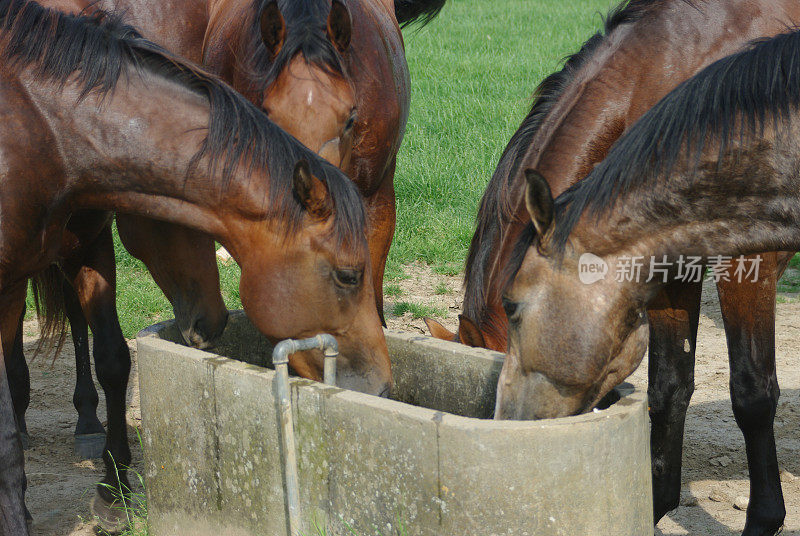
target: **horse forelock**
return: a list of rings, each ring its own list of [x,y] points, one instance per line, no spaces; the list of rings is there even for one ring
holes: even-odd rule
[[[252,0],[250,22],[244,33],[244,57],[240,59],[241,67],[248,75],[255,91],[262,91],[273,84],[294,58],[301,55],[307,63],[320,69],[327,74],[338,77],[346,77],[346,61],[327,36],[327,20],[331,4],[330,0]],[[261,13],[267,5],[273,2],[277,3],[286,25],[286,37],[278,53],[273,57],[264,45],[260,31],[260,21]]]

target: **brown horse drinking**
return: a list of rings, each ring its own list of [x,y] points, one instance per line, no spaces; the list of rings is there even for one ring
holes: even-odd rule
[[[382,282],[385,263],[394,230],[395,212],[393,180],[396,156],[403,134],[409,106],[409,82],[399,25],[430,21],[442,7],[445,0],[399,0],[394,3],[377,0],[351,0],[346,3],[327,0],[217,0],[172,3],[167,13],[162,2],[151,0],[106,0],[98,5],[123,12],[146,36],[184,57],[203,63],[268,112],[271,118],[310,148],[338,166],[351,176],[366,199],[373,281],[378,310],[382,317]],[[185,340],[197,346],[207,346],[225,323],[212,238],[177,225],[119,214],[116,222],[124,247],[144,262],[171,302]],[[92,407],[85,397],[76,397],[76,405]],[[89,387],[79,392],[92,394],[90,383],[78,383]],[[77,0],[72,9],[89,7]],[[63,5],[66,0],[49,0]]]
[[[557,72],[541,83],[532,110],[508,144],[482,200],[477,229],[472,242],[466,268],[464,309],[456,339],[471,345],[505,351],[507,323],[501,300],[504,272],[514,245],[529,219],[523,200],[525,166],[538,168],[556,195],[585,176],[607,153],[612,144],[630,125],[673,87],[713,61],[734,52],[756,37],[776,34],[800,18],[800,3],[794,1],[638,0],[621,6],[607,17],[605,34],[596,34]],[[719,290],[729,347],[734,411],[746,441],[751,484],[747,534],[771,534],[782,522],[785,515],[776,460],[772,426],[777,399],[774,359],[774,318],[775,282],[781,270],[774,254],[764,254],[759,284],[720,281]],[[650,328],[650,378],[649,399],[651,409],[655,520],[678,505],[680,494],[681,450],[685,415],[693,389],[694,354],[700,303],[700,284],[674,283],[649,304]],[[432,333],[442,338],[454,337],[431,321]]]
[[[377,221],[370,242],[375,262],[382,268],[394,225],[392,169],[408,109],[407,70],[402,53],[402,39],[391,16],[391,5],[378,2],[351,2],[347,4],[312,1],[284,3],[284,14],[275,2],[185,2],[164,13],[161,3],[131,0],[101,4],[121,9],[141,26],[145,34],[190,59],[203,60],[202,49],[207,48],[207,67],[227,76],[257,104],[264,105],[265,88],[269,88],[273,118],[302,141],[356,177],[356,181],[371,201],[369,220]],[[71,216],[68,229],[77,228],[73,251],[65,252],[60,270],[49,271],[48,289],[66,297],[63,305],[72,328],[78,375],[73,400],[79,416],[76,428],[76,449],[89,458],[105,452],[107,466],[112,467],[108,451],[117,459],[128,459],[124,407],[130,357],[115,314],[114,261],[109,229],[95,226],[102,214],[78,213]],[[183,227],[120,213],[116,221],[125,248],[144,262],[172,305],[185,342],[201,348],[210,345],[223,328],[228,314],[221,299],[211,237]],[[24,431],[29,395],[29,379],[20,341],[7,361],[17,419]],[[398,0],[393,7],[400,25],[429,22],[443,6],[445,0]],[[109,423],[106,438],[96,414],[98,399],[90,371],[86,317],[93,329],[96,372],[106,395]],[[80,0],[43,0],[45,6],[74,13],[97,10],[98,5]],[[307,89],[316,96],[309,105],[305,92],[298,98],[298,89]],[[264,85],[267,78],[280,74],[284,82]],[[280,38],[280,44],[270,41],[270,27]],[[388,113],[385,103],[396,102],[394,115]],[[381,300],[380,278],[376,275],[377,298]],[[324,140],[318,137],[328,131],[339,133]],[[330,112],[347,108],[347,116]],[[219,54],[220,48],[238,54]],[[230,13],[242,16],[231,22]],[[69,284],[61,283],[61,270]],[[207,11],[214,12],[209,26]]]
[[[131,23],[142,31],[145,36],[167,47],[173,52],[202,63],[253,102],[263,108],[274,121],[301,142],[346,172],[355,181],[367,204],[368,242],[372,261],[375,296],[379,314],[383,317],[383,273],[395,226],[394,178],[396,159],[409,111],[409,77],[399,25],[430,21],[441,9],[445,0],[347,0],[213,0],[177,3],[166,17],[161,2],[153,0],[104,0],[103,7],[125,12]],[[120,231],[127,248],[138,251],[137,243],[148,246],[156,235],[169,242],[202,242],[199,236],[187,238],[187,231],[138,219]],[[197,269],[211,271],[217,267],[196,262]],[[213,246],[206,240],[205,250]]]
[[[352,0],[346,3],[327,0],[234,0],[174,3],[166,13],[161,2],[152,0],[106,0],[98,5],[121,10],[145,35],[180,55],[204,64],[269,113],[271,118],[306,145],[351,175],[366,199],[375,296],[382,316],[382,275],[394,228],[394,167],[408,112],[408,73],[398,24],[428,23],[441,9],[445,0],[398,0],[394,3],[372,0]],[[197,346],[207,346],[221,330],[226,314],[220,295],[217,270],[211,237],[179,226],[121,214],[117,219],[120,236],[127,249],[146,264],[157,283],[169,298],[185,340]],[[97,7],[86,5],[83,0],[74,0],[73,10]],[[64,7],[65,0],[48,0]]]
[[[646,307],[669,282],[686,276],[687,256],[710,257],[800,248],[800,61],[800,31],[760,42],[750,49],[718,61],[670,93],[643,117],[616,143],[604,161],[585,178],[553,201],[547,181],[536,171],[527,169],[526,204],[531,222],[515,250],[509,268],[514,281],[503,296],[509,321],[509,350],[498,385],[496,418],[560,417],[585,411],[638,366],[648,342]],[[653,259],[668,271],[618,278],[613,267],[633,258]],[[591,253],[612,268],[608,276],[590,284],[582,283],[578,274],[582,256]],[[742,428],[764,426],[760,414],[736,414]],[[757,531],[749,518],[746,534],[774,534],[778,527]],[[750,281],[760,277],[751,265],[742,264]],[[774,382],[766,387],[775,400],[779,389]]]
[[[8,355],[24,302],[25,280],[57,260],[64,245],[64,229],[70,214],[79,210],[114,210],[145,215],[196,228],[220,239],[243,267],[239,294],[253,322],[271,338],[298,337],[328,330],[341,342],[343,377],[366,392],[383,393],[391,383],[388,354],[374,306],[362,200],[349,179],[277,128],[261,113],[222,83],[137,36],[134,31],[109,18],[82,19],[54,13],[26,0],[0,0],[0,114],[3,118],[0,134],[0,179],[4,185],[0,193],[0,328],[4,355]],[[26,535],[23,504],[24,472],[5,370],[0,376],[0,533]],[[292,366],[306,377],[319,378],[322,358],[316,352],[296,355]],[[105,482],[116,485],[114,473],[105,475]]]

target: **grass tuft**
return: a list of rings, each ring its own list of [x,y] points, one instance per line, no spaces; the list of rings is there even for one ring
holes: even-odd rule
[[[450,263],[440,264],[433,267],[433,272],[442,275],[452,276],[458,276],[461,272],[463,268],[462,264]]]
[[[434,290],[435,294],[440,295],[446,295],[453,294],[453,290],[445,283],[444,282],[439,282]]]
[[[446,316],[446,312],[442,309],[431,306],[418,304],[405,301],[396,303],[393,307],[392,312],[393,316],[401,316],[407,313],[410,313],[414,319],[418,319],[435,316],[440,318]]]
[[[120,532],[114,532],[113,535],[102,529],[98,529],[97,533],[100,536],[149,536],[149,532],[147,524],[147,502],[145,490],[145,483],[142,475],[129,467],[126,467],[130,474],[134,474],[139,482],[141,491],[135,492],[125,487],[120,483],[115,487],[105,483],[99,483],[105,487],[116,497],[120,499],[120,505],[112,507],[124,513],[127,521],[127,525],[125,529]],[[137,429],[137,435],[140,447],[141,449],[142,441],[141,436]],[[119,474],[117,473],[117,480],[119,483]]]
[[[403,291],[399,285],[395,284],[388,284],[384,286],[384,295],[396,298],[402,295]]]
[[[777,289],[779,293],[800,293],[800,269],[792,265],[798,258],[797,254],[790,262],[788,267],[781,278],[778,282]]]

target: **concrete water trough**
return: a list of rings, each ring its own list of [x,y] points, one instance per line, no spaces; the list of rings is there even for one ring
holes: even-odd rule
[[[395,380],[393,401],[294,378],[291,385],[304,535],[318,534],[314,526],[324,527],[327,535],[489,536],[496,535],[636,536],[653,534],[649,431],[645,394],[632,389],[608,409],[575,417],[542,421],[492,421],[496,384],[503,355],[417,335],[386,331]],[[149,523],[153,536],[288,536],[280,431],[276,416],[274,372],[260,365],[270,362],[271,347],[240,312],[234,314],[214,354],[177,345],[180,335],[171,321],[143,330],[137,340]]]

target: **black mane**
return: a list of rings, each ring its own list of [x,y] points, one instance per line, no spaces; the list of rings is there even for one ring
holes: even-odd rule
[[[506,229],[515,216],[514,209],[521,194],[518,189],[519,168],[541,124],[583,67],[612,32],[622,25],[635,23],[652,10],[669,0],[624,0],[621,4],[612,9],[604,20],[604,28],[586,41],[578,52],[566,57],[563,68],[544,79],[534,91],[534,102],[530,111],[510,140],[503,153],[481,201],[477,219],[477,227],[470,246],[466,262],[464,312],[466,316],[480,324],[487,320],[484,307],[488,297],[489,265]]]
[[[711,143],[717,143],[720,160],[734,143],[742,144],[762,134],[771,122],[777,130],[790,123],[792,114],[800,108],[800,30],[760,40],[743,51],[719,60],[677,87],[637,121],[635,125],[614,145],[604,161],[595,168],[590,175],[559,196],[556,201],[556,224],[551,244],[556,252],[563,252],[567,239],[584,212],[596,217],[613,208],[618,198],[634,191],[652,191],[654,186],[669,176],[677,164],[688,165],[689,181],[694,176],[704,149]]]
[[[261,91],[273,83],[290,62],[298,53],[302,54],[306,62],[319,68],[332,75],[345,76],[345,63],[340,53],[327,37],[327,21],[331,6],[330,0],[254,0],[253,5],[254,12],[250,31],[246,32],[248,41],[245,45],[246,58],[242,59],[244,70],[249,73],[255,85],[254,89]],[[277,3],[286,24],[286,38],[278,54],[273,58],[264,45],[261,37],[260,24],[261,13],[267,5],[273,2]]]
[[[304,219],[303,206],[294,198],[292,184],[294,166],[301,158],[308,162],[313,173],[327,185],[335,207],[334,233],[339,241],[358,247],[363,247],[365,219],[363,202],[353,183],[335,167],[324,161],[274,124],[259,110],[218,79],[142,37],[135,29],[124,24],[118,16],[102,12],[89,16],[74,16],[47,9],[30,0],[0,0],[0,61],[5,69],[32,66],[37,79],[54,81],[63,85],[74,78],[81,88],[83,98],[93,92],[103,96],[114,91],[121,77],[146,72],[169,79],[208,99],[211,106],[207,137],[193,160],[195,164],[208,157],[210,173],[226,183],[230,181],[238,166],[245,162],[251,169],[269,168],[269,198],[264,201],[269,217],[284,220],[287,234],[296,230]]]
[[[438,15],[444,6],[446,0],[394,0],[396,18],[401,28],[405,28],[413,24],[417,24],[421,27],[427,24]]]

